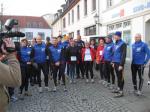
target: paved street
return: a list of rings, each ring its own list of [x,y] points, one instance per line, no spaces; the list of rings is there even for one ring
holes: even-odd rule
[[[98,83],[98,78],[96,75],[96,82],[93,84],[90,83],[88,84],[85,83],[85,80],[78,80],[77,84],[68,84],[68,92],[63,92],[63,87],[61,86],[59,87],[57,92],[56,93],[52,92],[46,92],[46,91],[41,94],[38,93],[37,88],[36,86],[31,88],[30,89],[33,95],[32,97],[25,98],[25,100],[23,101],[17,101],[16,103],[12,103],[10,104],[8,112],[150,112],[150,105],[149,107],[150,101],[150,89],[149,91],[150,86],[145,85],[147,80],[146,80],[144,84],[144,95],[139,97],[135,96],[134,95],[131,91],[132,91],[132,85],[129,67],[129,65],[126,65],[125,80],[126,80],[125,89],[125,97],[118,99],[114,99],[112,94],[108,89],[103,87],[102,85]],[[52,80],[50,83],[50,88],[54,87],[53,86]],[[145,78],[147,78],[147,73],[145,73]],[[99,74],[95,72],[95,74],[97,74],[98,75]]]

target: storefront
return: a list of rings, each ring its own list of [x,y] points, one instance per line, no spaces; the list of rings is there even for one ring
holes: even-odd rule
[[[121,31],[123,35],[122,37],[125,42],[126,42],[128,46],[127,51],[127,58],[130,59],[131,57],[131,46],[134,41],[134,38],[133,38],[136,33],[141,33],[143,37],[142,39],[150,46],[150,0],[129,0],[129,1],[117,7],[112,9],[113,10],[104,11],[102,15],[103,23],[103,27],[107,28],[106,32],[107,34],[116,32],[117,31]]]

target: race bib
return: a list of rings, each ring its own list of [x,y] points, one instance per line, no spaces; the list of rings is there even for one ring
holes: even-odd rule
[[[77,60],[76,56],[71,56],[71,61],[77,61]]]
[[[46,58],[48,61],[49,57],[49,56],[47,56]]]
[[[91,55],[85,55],[84,61],[92,61],[92,59]]]
[[[45,48],[42,48],[43,53],[45,50]]]
[[[140,47],[136,49],[136,52],[141,52],[141,49],[143,48]]]
[[[99,51],[99,55],[103,55],[103,51]]]
[[[31,51],[26,52],[30,55],[31,53]]]

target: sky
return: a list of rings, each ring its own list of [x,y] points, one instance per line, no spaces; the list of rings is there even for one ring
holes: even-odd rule
[[[0,4],[3,4],[3,14],[6,15],[18,15],[33,16],[41,16],[48,13],[53,14],[57,12],[57,10],[61,8],[61,5],[65,3],[65,0],[0,0]]]

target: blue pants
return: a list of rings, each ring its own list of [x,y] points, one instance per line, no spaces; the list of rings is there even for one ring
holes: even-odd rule
[[[69,69],[70,69],[69,72],[71,80],[73,80],[75,77],[75,72],[76,64],[70,64]]]

